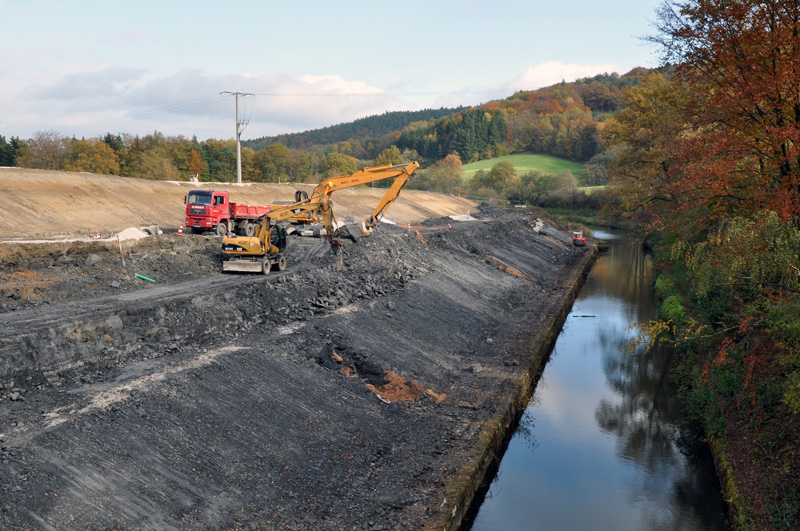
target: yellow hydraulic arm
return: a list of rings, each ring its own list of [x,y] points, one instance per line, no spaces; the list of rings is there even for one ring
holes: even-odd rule
[[[405,176],[404,182],[414,174],[420,166],[417,162],[405,163],[407,164],[381,166],[362,169],[348,176],[340,176],[328,178],[320,183],[314,190],[311,195],[311,199],[319,195],[330,195],[333,191],[341,189],[395,177]]]

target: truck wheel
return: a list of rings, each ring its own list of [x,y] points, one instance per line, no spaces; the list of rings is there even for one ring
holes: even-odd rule
[[[261,264],[262,273],[265,275],[269,275],[272,265],[268,256],[265,256],[260,260]]]
[[[245,226],[245,236],[250,237],[254,236],[256,231],[256,225],[253,223],[247,223]]]
[[[279,271],[284,271],[285,269],[287,264],[285,256],[281,256],[275,264],[275,268]]]
[[[227,225],[223,222],[222,222],[217,226],[216,233],[218,236],[223,237],[227,234]]]

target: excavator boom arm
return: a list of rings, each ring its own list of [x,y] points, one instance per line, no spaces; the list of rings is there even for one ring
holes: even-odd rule
[[[263,241],[267,241],[267,237],[269,232],[270,220],[277,222],[283,221],[292,218],[300,213],[307,212],[320,212],[322,215],[322,220],[329,235],[333,232],[332,222],[333,218],[329,197],[323,196],[309,198],[294,204],[283,206],[273,209],[265,215],[260,225],[256,236]]]
[[[311,195],[312,199],[317,196],[330,195],[333,191],[345,188],[373,182],[390,178],[403,176],[406,180],[412,176],[420,166],[417,162],[411,162],[406,164],[381,166],[377,167],[365,168],[355,173],[348,176],[344,176],[332,177],[325,180],[316,187]]]

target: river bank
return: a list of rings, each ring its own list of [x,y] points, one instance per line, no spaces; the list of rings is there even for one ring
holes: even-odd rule
[[[689,417],[703,428],[712,448],[735,529],[796,529],[800,524],[800,422],[792,377],[797,367],[797,277],[790,260],[779,255],[796,256],[797,230],[774,222],[774,215],[764,214],[761,221],[746,221],[746,228],[716,236],[711,247],[704,243],[684,246],[682,253],[676,253],[677,244],[656,240],[654,247],[659,265],[656,286],[661,319],[670,321],[670,329],[677,341],[678,362],[675,373]],[[761,267],[763,263],[775,264],[775,269]]]
[[[483,449],[470,471],[468,477],[460,481],[462,484],[456,496],[457,502],[452,514],[452,520],[447,522],[446,529],[460,529],[465,525],[470,525],[479,510],[484,498],[488,484],[497,471],[503,456],[513,435],[517,429],[525,408],[533,393],[572,305],[584,282],[597,255],[596,241],[591,241],[586,249],[589,251],[580,265],[572,270],[562,281],[562,286],[568,290],[559,307],[549,318],[547,322],[528,341],[528,349],[532,355],[526,372],[519,378],[518,385],[504,409],[488,423],[482,435]]]

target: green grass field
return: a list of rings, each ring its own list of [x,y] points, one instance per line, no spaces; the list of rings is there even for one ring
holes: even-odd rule
[[[517,176],[521,176],[533,170],[537,170],[546,173],[558,173],[564,171],[570,171],[574,175],[576,179],[580,179],[583,169],[583,164],[547,155],[537,154],[514,154],[464,165],[464,183],[469,182],[477,171],[482,170],[489,171],[493,165],[502,160],[507,160],[513,164],[516,170]]]

